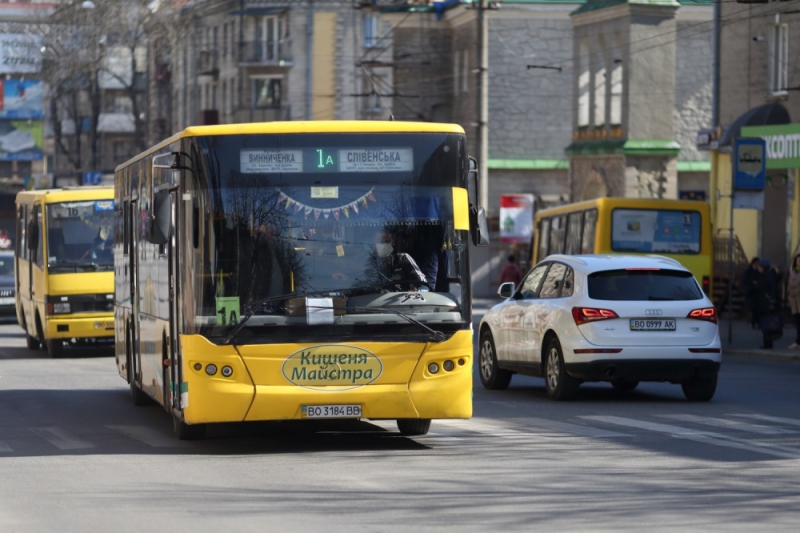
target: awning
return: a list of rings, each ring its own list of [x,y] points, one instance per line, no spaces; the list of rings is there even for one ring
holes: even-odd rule
[[[740,137],[741,127],[748,126],[756,126],[786,124],[791,122],[790,116],[788,111],[781,103],[771,103],[755,107],[742,114],[727,127],[725,129],[719,141],[719,146],[731,146],[734,137]]]

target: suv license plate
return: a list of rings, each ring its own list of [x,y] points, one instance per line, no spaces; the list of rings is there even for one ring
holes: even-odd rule
[[[676,331],[676,323],[675,319],[630,319],[630,329],[633,331]]]
[[[302,418],[357,418],[361,418],[361,405],[304,405],[302,408]]]

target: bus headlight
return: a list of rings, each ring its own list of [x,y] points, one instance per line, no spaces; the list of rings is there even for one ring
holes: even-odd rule
[[[210,376],[212,376],[216,374],[217,370],[217,366],[213,364],[208,364],[205,369],[206,373]]]
[[[437,363],[433,362],[428,365],[428,370],[431,374],[435,374],[438,373],[439,369],[439,365]]]
[[[55,314],[68,313],[70,312],[70,303],[68,302],[61,302],[59,303],[54,303],[53,306],[53,313]]]
[[[229,377],[233,374],[233,370],[232,367],[225,365],[227,366],[223,366],[221,370],[221,374],[225,377]]]

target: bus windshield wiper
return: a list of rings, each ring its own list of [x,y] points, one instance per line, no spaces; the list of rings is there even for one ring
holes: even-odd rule
[[[269,303],[294,297],[323,296],[338,291],[324,290],[319,291],[297,291],[284,294],[263,299],[255,303],[248,304],[248,311],[223,342],[223,344],[229,344],[241,330],[247,322],[260,308]]]
[[[368,308],[362,307],[356,307],[354,308],[349,308],[356,311],[365,312],[386,312],[397,315],[413,324],[418,326],[430,332],[432,336],[431,340],[435,342],[444,342],[446,339],[445,333],[432,328],[420,321],[410,316],[406,313],[396,310],[383,307]]]

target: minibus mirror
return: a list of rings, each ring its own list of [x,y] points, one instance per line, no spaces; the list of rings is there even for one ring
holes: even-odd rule
[[[509,298],[514,295],[515,289],[515,284],[512,282],[505,282],[500,285],[497,292],[500,297],[505,298]]]
[[[171,235],[172,201],[172,196],[170,192],[163,191],[155,193],[152,209],[152,214],[150,218],[150,223],[148,241],[154,244],[162,245],[167,243]]]
[[[489,234],[485,211],[482,207],[478,207],[470,206],[470,231],[473,245],[480,247],[489,245]]]

